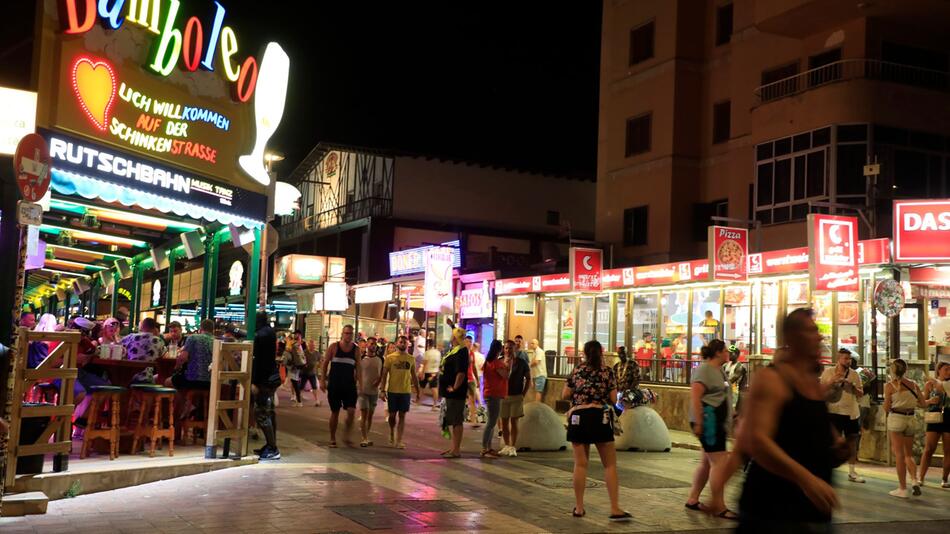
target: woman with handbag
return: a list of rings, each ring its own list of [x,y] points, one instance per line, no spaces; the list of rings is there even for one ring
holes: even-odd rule
[[[921,459],[920,472],[918,479],[920,486],[924,485],[926,475],[933,455],[936,450],[938,442],[942,437],[944,457],[941,488],[950,488],[948,477],[950,471],[950,418],[950,363],[941,361],[936,367],[934,378],[926,383],[923,396],[926,400],[927,410],[924,415],[926,425],[926,434],[925,449]]]
[[[705,511],[723,519],[738,520],[738,515],[726,507],[723,494],[713,494],[709,507],[704,507],[699,500],[700,495],[711,475],[718,476],[725,473],[719,466],[728,460],[728,453],[726,449],[727,427],[729,421],[730,401],[730,389],[722,367],[728,360],[728,352],[725,344],[722,340],[714,339],[701,349],[703,363],[692,372],[691,383],[690,419],[694,433],[699,439],[703,449],[702,459],[694,474],[692,486],[685,505],[688,509]],[[715,488],[724,488],[724,483],[719,485],[718,480],[711,485]]]
[[[884,409],[887,416],[886,426],[896,460],[896,466],[900,487],[888,493],[897,498],[908,499],[906,477],[909,472],[912,479],[912,489],[915,496],[920,495],[920,483],[912,478],[916,476],[916,466],[913,459],[913,441],[916,429],[915,408],[923,406],[923,400],[917,384],[903,377],[907,370],[907,363],[901,359],[894,359],[890,365],[892,379],[884,386]]]
[[[603,362],[603,349],[598,341],[589,341],[584,346],[584,361],[576,366],[566,383],[562,393],[562,399],[571,401],[572,407],[567,413],[568,424],[567,439],[572,443],[574,456],[573,485],[576,502],[572,514],[576,519],[586,515],[584,501],[590,445],[595,444],[604,468],[604,476],[610,502],[610,521],[629,521],[633,516],[619,508],[619,487],[616,464],[616,452],[614,444],[615,423],[613,407],[617,400],[617,386],[613,371]]]

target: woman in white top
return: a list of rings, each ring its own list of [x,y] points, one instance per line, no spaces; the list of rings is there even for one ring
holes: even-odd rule
[[[904,499],[908,498],[906,483],[906,477],[908,472],[912,479],[914,495],[921,495],[919,482],[913,479],[916,475],[916,467],[913,460],[912,447],[916,424],[914,412],[917,407],[922,407],[923,403],[918,386],[911,380],[904,378],[907,368],[906,362],[901,359],[894,359],[890,365],[891,379],[884,387],[884,409],[887,415],[887,429],[896,461],[896,466],[900,487],[888,493],[892,496]]]
[[[925,386],[923,395],[928,412],[935,412],[943,414],[943,422],[927,423],[925,449],[921,459],[920,472],[918,479],[920,486],[924,484],[927,471],[939,440],[942,438],[944,456],[941,488],[950,488],[948,477],[950,473],[950,414],[950,369],[950,362],[940,362],[936,368],[934,378],[928,381]]]

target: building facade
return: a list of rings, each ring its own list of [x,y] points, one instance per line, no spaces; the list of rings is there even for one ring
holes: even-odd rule
[[[750,246],[761,251],[800,246],[806,243],[805,216],[810,212],[856,213],[849,205],[863,210],[862,238],[890,236],[892,198],[946,197],[950,192],[950,37],[941,28],[950,17],[950,6],[941,1],[738,0],[604,0],[597,189],[596,240],[614,245],[615,265],[646,264],[705,256],[706,230],[716,216],[733,219],[731,225],[758,225]],[[872,185],[863,173],[865,163],[880,162],[880,173]]]

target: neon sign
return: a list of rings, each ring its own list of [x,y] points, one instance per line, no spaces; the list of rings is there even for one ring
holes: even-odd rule
[[[107,129],[110,113],[115,102],[116,92],[115,74],[112,67],[108,62],[92,59],[88,57],[78,57],[74,62],[71,70],[72,74],[72,85],[77,98],[82,109],[95,127],[103,132]]]
[[[147,30],[157,36],[151,47],[146,67],[156,74],[167,77],[180,62],[184,70],[194,72],[200,67],[208,71],[214,71],[215,53],[220,45],[220,60],[223,66],[224,77],[234,85],[234,94],[239,102],[246,103],[254,93],[258,78],[258,61],[250,54],[240,63],[235,62],[234,57],[239,51],[237,36],[232,28],[224,25],[226,10],[219,2],[215,1],[215,12],[209,26],[208,39],[204,40],[205,28],[200,19],[194,16],[188,18],[183,27],[179,26],[179,12],[181,5],[180,0],[129,0],[126,17],[121,17],[127,0],[99,0],[64,0],[66,16],[64,32],[73,35],[86,33],[93,28],[97,14],[105,26],[112,30],[118,30],[126,20]]]

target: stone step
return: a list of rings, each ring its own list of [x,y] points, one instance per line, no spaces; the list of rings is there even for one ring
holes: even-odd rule
[[[43,492],[37,491],[24,492],[4,495],[0,507],[0,511],[4,517],[22,516],[26,515],[45,514],[47,511],[48,498]]]

